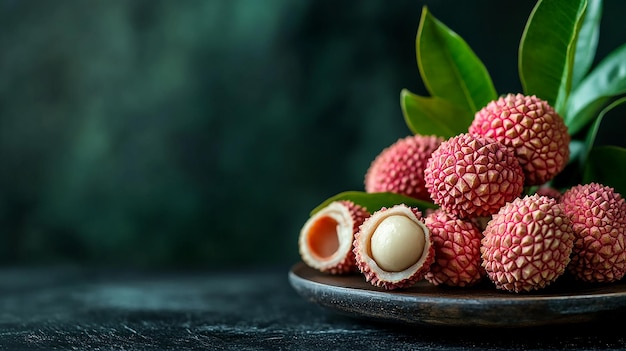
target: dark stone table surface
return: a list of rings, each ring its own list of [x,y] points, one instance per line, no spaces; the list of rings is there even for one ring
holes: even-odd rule
[[[579,324],[533,328],[467,328],[398,325],[353,318],[315,305],[300,297],[290,285],[288,279],[289,266],[275,266],[262,268],[204,271],[98,269],[74,267],[60,267],[0,268],[0,350],[7,350],[248,350],[563,350],[626,350],[626,328],[621,321],[602,321],[591,324]]]

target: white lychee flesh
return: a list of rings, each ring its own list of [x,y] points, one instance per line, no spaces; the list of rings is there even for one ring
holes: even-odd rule
[[[404,216],[398,215],[394,215],[386,218],[378,225],[373,234],[371,239],[370,246],[373,258],[381,268],[387,271],[395,272],[404,270],[416,263],[422,255],[425,243],[425,234],[422,228],[415,222]]]
[[[363,222],[359,230],[355,235],[354,250],[357,267],[360,271],[371,284],[388,290],[409,287],[413,285],[424,277],[434,260],[434,251],[431,234],[423,222],[421,213],[419,209],[400,204],[389,208],[383,208],[375,212]]]

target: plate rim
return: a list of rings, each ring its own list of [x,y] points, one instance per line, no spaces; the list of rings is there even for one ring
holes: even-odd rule
[[[557,295],[545,293],[519,294],[494,290],[489,296],[471,294],[463,296],[458,289],[450,290],[444,288],[435,295],[426,293],[417,294],[410,290],[394,291],[384,291],[373,286],[369,288],[328,284],[308,278],[309,274],[319,278],[343,279],[343,277],[333,276],[317,271],[300,261],[294,264],[289,271],[289,281],[293,288],[304,298],[323,307],[351,316],[380,319],[384,321],[415,324],[452,325],[460,326],[472,325],[516,327],[586,322],[626,309],[626,284],[613,283],[600,286],[578,294],[561,293]],[[480,314],[485,309],[492,309],[518,313],[529,307],[535,314],[531,316],[519,315],[517,319],[499,316],[491,312]],[[381,303],[380,308],[370,312],[360,305],[358,301],[368,301],[372,304]],[[466,312],[479,314],[465,319],[459,319],[454,315],[460,311],[467,318]],[[363,278],[357,274],[345,277],[348,283]],[[431,309],[444,316],[437,319],[430,318]],[[401,310],[401,314],[384,313],[384,310],[391,311]],[[445,317],[446,310],[453,314],[449,319]],[[408,317],[402,313],[415,313]]]

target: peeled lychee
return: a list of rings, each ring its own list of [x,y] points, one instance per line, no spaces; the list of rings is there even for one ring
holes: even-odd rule
[[[365,188],[366,192],[392,192],[412,197],[423,200],[430,201],[429,194],[425,188],[423,172],[430,157],[433,151],[438,148],[443,139],[435,136],[414,135],[400,139],[390,146],[384,149],[372,162],[365,176]]]
[[[366,209],[349,201],[335,201],[314,214],[307,220],[301,230],[298,243],[302,260],[309,266],[322,272],[327,272],[331,274],[343,274],[356,271],[356,262],[354,257],[353,248],[354,235],[358,230],[363,222],[370,214]]]
[[[526,185],[540,185],[551,179],[564,169],[569,159],[569,146],[570,138],[567,127],[562,118],[547,102],[534,96],[527,96],[520,94],[508,94],[488,104],[476,113],[473,121],[469,128],[470,133],[492,138],[513,149],[524,171]]]
[[[433,152],[425,170],[425,183],[433,201],[446,211],[454,214],[462,218],[488,216],[498,211],[507,201],[511,201],[522,193],[524,184],[524,174],[517,159],[509,149],[500,143],[492,139],[470,134],[460,134],[443,142],[438,149]]]
[[[430,231],[423,222],[421,212],[417,209],[401,204],[388,208],[383,208],[373,213],[363,224],[355,236],[354,245],[354,251],[358,269],[363,273],[367,281],[373,285],[389,290],[410,287],[423,278],[434,260],[434,250]]]
[[[471,286],[479,282],[486,273],[481,265],[481,254],[480,250],[482,234],[478,227],[470,220],[463,220],[440,209],[427,216],[425,222],[431,233],[435,251],[435,261],[431,266],[424,279],[435,285],[443,285],[459,287]]]
[[[518,198],[506,204],[493,218],[488,224],[483,233],[481,252],[484,267],[490,280],[495,284],[496,288],[513,292],[525,292],[543,288],[553,282],[564,273],[569,262],[573,247],[574,235],[568,217],[555,199],[536,195]]]
[[[622,279],[626,272],[626,202],[619,193],[615,192],[613,188],[596,183],[575,186],[564,192],[560,200],[566,214],[570,217],[575,237],[573,253],[568,269],[577,279],[587,282],[612,282]]]

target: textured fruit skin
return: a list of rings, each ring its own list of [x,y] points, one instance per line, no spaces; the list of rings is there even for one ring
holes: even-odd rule
[[[312,216],[306,221],[300,232],[298,243],[300,255],[304,263],[313,268],[325,273],[334,274],[343,274],[352,273],[357,271],[353,249],[354,235],[359,229],[361,225],[370,214],[365,208],[347,200],[335,201]],[[324,259],[314,254],[315,250],[311,248],[311,244],[312,236],[315,235],[314,228],[317,221],[323,220],[331,215],[333,220],[337,221],[339,242],[340,247],[331,257]]]
[[[433,151],[437,149],[444,139],[434,136],[413,135],[398,140],[393,144],[382,151],[372,162],[366,173],[364,182],[366,192],[392,192],[412,197],[423,200],[430,201],[429,193],[425,188],[423,173],[427,163]]]
[[[432,200],[447,212],[454,214],[462,218],[489,216],[499,210],[507,201],[511,201],[522,193],[524,184],[524,175],[517,159],[509,149],[495,140],[465,133],[455,136],[443,142],[438,149],[433,152],[425,170],[425,181]]]
[[[367,282],[375,286],[388,290],[400,289],[410,287],[424,278],[430,266],[434,262],[435,254],[432,239],[430,232],[423,222],[422,214],[420,210],[416,208],[407,206],[403,204],[399,204],[389,208],[382,208],[374,213],[364,221],[359,231],[355,234],[354,245],[355,258],[358,269],[364,276]],[[371,256],[370,250],[368,246],[373,233],[380,222],[389,216],[398,214],[407,216],[416,223],[420,224],[425,234],[425,244],[421,259],[416,264],[401,272],[387,272],[378,266]]]
[[[526,292],[543,288],[553,282],[564,273],[569,262],[573,247],[574,236],[569,219],[555,199],[534,194],[523,198],[518,198],[507,204],[494,216],[483,233],[481,252],[484,267],[490,280],[495,284],[496,288],[512,292]]]
[[[626,203],[620,194],[615,192],[613,188],[596,183],[575,186],[564,192],[560,200],[566,214],[570,217],[575,237],[574,247],[571,261],[568,270],[576,279],[586,282],[612,282],[622,279],[626,272],[626,236],[625,232],[626,224]]]
[[[435,261],[430,267],[430,271],[426,274],[425,279],[435,285],[444,285],[456,287],[464,287],[473,285],[481,281],[485,274],[484,270],[481,264],[482,260],[480,251],[482,234],[478,227],[470,220],[463,220],[440,209],[426,216],[425,223],[431,233],[435,251]]]
[[[540,185],[551,179],[564,169],[569,158],[569,148],[570,136],[562,117],[545,101],[534,96],[527,96],[520,94],[508,94],[488,104],[476,113],[473,121],[468,130],[470,133],[492,138],[513,149],[524,171],[526,185]]]

